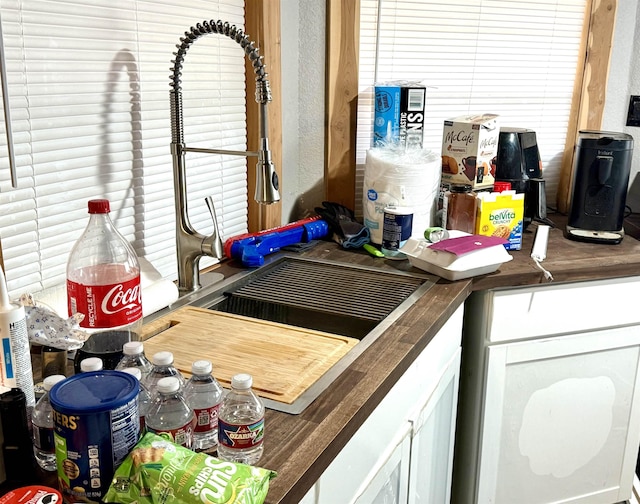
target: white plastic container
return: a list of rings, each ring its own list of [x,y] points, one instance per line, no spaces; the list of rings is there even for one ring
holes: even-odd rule
[[[431,246],[435,245],[423,239],[410,238],[400,250],[406,255],[413,266],[451,281],[463,279],[494,272],[503,264],[513,259],[502,244],[482,248],[462,255],[440,250],[432,250]],[[460,231],[450,230],[450,239],[462,236],[469,236],[469,234]],[[478,237],[484,239],[492,237]]]

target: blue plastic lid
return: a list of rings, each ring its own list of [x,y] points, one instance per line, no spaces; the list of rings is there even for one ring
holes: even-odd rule
[[[132,375],[120,371],[102,370],[101,371],[80,373],[54,385],[50,391],[49,396],[53,409],[64,414],[86,414],[107,411],[125,405],[137,396],[139,392],[138,380]]]

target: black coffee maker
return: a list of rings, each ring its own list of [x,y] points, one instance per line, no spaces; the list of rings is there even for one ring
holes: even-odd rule
[[[492,163],[492,169],[495,169],[495,181],[510,182],[512,189],[519,193],[524,193],[524,207],[523,230],[534,220],[546,222],[547,215],[546,210],[546,203],[545,182],[542,176],[542,166],[535,132],[529,129],[510,127],[501,127],[498,142],[497,154]]]
[[[613,132],[581,130],[575,148],[571,196],[568,218],[565,234],[570,239],[590,242],[616,244],[621,242],[624,236],[623,224],[633,148],[633,139],[629,134]]]

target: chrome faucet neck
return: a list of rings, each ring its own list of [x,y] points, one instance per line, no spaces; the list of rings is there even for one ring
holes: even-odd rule
[[[226,22],[210,20],[195,25],[181,37],[174,56],[172,71],[170,78],[171,146],[173,165],[176,230],[176,241],[178,265],[178,288],[183,293],[191,292],[200,288],[199,275],[199,259],[205,255],[220,259],[223,259],[223,248],[212,198],[208,197],[207,202],[213,218],[214,232],[208,236],[199,233],[192,226],[189,220],[187,206],[187,187],[185,163],[185,152],[194,152],[247,156],[257,156],[255,198],[258,203],[271,204],[280,200],[278,177],[272,162],[267,140],[267,105],[271,100],[271,92],[263,60],[254,44],[242,30]],[[185,55],[190,46],[200,37],[212,33],[225,35],[238,43],[243,49],[247,58],[252,62],[256,81],[255,99],[260,105],[260,145],[258,151],[231,151],[219,149],[208,149],[187,147],[184,142],[183,109],[181,87],[181,78]]]

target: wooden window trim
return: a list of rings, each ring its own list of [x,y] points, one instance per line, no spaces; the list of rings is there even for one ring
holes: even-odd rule
[[[359,1],[349,2],[338,0],[327,0],[327,31],[326,54],[327,87],[326,96],[326,136],[325,177],[326,199],[337,201],[351,208],[355,208],[356,137],[358,85]],[[578,133],[582,129],[599,130],[602,125],[617,6],[617,0],[592,0],[588,3],[583,32],[580,61],[574,88],[570,120],[564,152],[556,201],[559,212],[566,213],[568,209],[573,168],[573,152]]]
[[[280,182],[280,192],[282,196],[282,125],[281,102],[281,20],[280,1],[245,0],[245,32],[256,45],[264,59],[272,94],[272,102],[268,107],[268,136],[272,157]],[[282,202],[269,205],[260,205],[253,198],[256,183],[255,170],[256,158],[248,158],[248,231],[255,232],[281,225]],[[247,127],[247,143],[249,150],[256,150],[259,143],[259,105],[255,101],[255,85],[254,72],[251,64],[247,59],[246,65]]]

